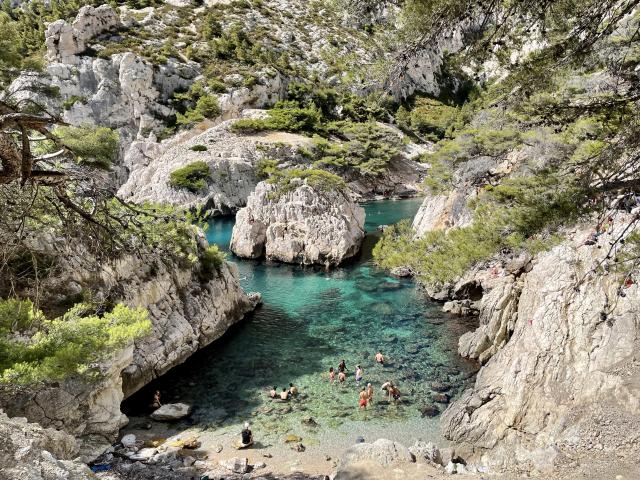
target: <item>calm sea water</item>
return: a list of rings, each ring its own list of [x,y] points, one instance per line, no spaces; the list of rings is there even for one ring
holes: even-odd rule
[[[371,251],[380,234],[376,227],[412,217],[421,203],[420,199],[369,203],[365,205],[367,236],[360,256],[342,267],[333,270],[236,259],[241,283],[246,290],[262,292],[263,305],[225,336],[161,378],[139,394],[150,398],[150,390],[160,387],[165,401],[179,400],[197,407],[191,421],[210,430],[234,425],[251,418],[254,429],[275,437],[298,432],[310,416],[319,426],[310,427],[317,441],[339,442],[341,436],[353,440],[355,433],[384,432],[387,437],[418,436],[429,439],[437,435],[437,419],[422,418],[421,411],[426,404],[434,404],[431,383],[437,380],[453,385],[450,394],[457,395],[476,369],[456,354],[457,338],[471,327],[469,321],[444,316],[438,305],[427,300],[411,280],[393,278],[372,264]],[[364,370],[364,384],[371,381],[376,391],[377,401],[371,409],[358,410],[358,387],[355,383],[354,370],[359,363]],[[207,234],[209,241],[228,249],[234,218],[221,218],[211,221]],[[291,382],[298,386],[302,395],[294,401],[286,403],[271,401],[265,392],[275,385],[280,390]],[[379,386],[387,380],[394,380],[403,394],[403,403],[397,406],[385,402]],[[329,366],[336,368],[341,358],[346,361],[349,375],[344,385],[329,384]],[[389,359],[384,368],[373,361],[378,349]]]

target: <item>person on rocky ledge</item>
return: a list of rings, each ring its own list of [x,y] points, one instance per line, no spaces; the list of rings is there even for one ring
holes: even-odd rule
[[[152,408],[157,409],[161,407],[162,405],[160,399],[160,391],[158,390],[156,390],[154,394],[153,399],[151,406]]]
[[[280,398],[282,401],[286,401],[289,400],[290,391],[285,388],[283,388],[281,393],[280,394]]]
[[[297,387],[292,383],[290,383],[289,386],[289,392],[291,396],[295,396],[298,395],[299,392]]]
[[[274,399],[277,398],[278,395],[277,390],[277,386],[275,386],[270,390],[269,394],[270,398]]]

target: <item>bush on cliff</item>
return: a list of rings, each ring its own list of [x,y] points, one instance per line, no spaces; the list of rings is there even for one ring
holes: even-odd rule
[[[196,161],[174,171],[170,175],[169,185],[174,188],[179,189],[185,189],[193,193],[203,190],[206,186],[206,182],[210,177],[210,169],[207,163],[203,161]]]
[[[53,320],[46,320],[40,312],[36,311],[30,301],[0,300],[0,314],[4,319],[8,314],[21,319],[20,325],[25,326],[24,319],[38,319],[37,331],[29,337],[12,335],[16,331],[16,325],[12,326],[11,333],[5,332],[0,341],[0,382],[6,383],[29,384],[48,381],[61,381],[75,375],[94,378],[98,375],[97,363],[106,359],[123,348],[135,339],[147,334],[151,327],[146,310],[139,308],[133,309],[118,303],[109,313],[97,314],[95,308],[85,304],[77,304],[61,317]],[[3,327],[7,324],[3,320]],[[36,327],[32,321],[31,326]]]
[[[226,254],[219,249],[218,245],[209,245],[203,252],[200,259],[202,268],[202,272],[206,278],[210,278],[219,272],[226,259]]]
[[[333,192],[343,189],[346,185],[343,179],[333,173],[320,169],[303,169],[296,168],[292,169],[279,170],[273,173],[266,182],[275,185],[276,189],[276,198],[283,194],[293,191],[299,186],[301,180],[316,190],[322,192]]]

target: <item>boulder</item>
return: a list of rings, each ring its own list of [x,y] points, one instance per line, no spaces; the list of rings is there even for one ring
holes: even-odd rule
[[[123,446],[123,447],[128,448],[134,447],[136,443],[136,436],[133,434],[128,434],[123,436],[120,442]]]
[[[421,414],[423,418],[426,417],[434,417],[440,414],[440,410],[434,405],[429,404],[422,407],[421,408]]]
[[[190,415],[192,409],[189,405],[182,403],[177,403],[173,404],[166,404],[157,409],[151,414],[151,418],[158,421],[175,421],[186,417]]]
[[[246,258],[259,258],[264,256],[268,259],[292,263],[334,266],[357,253],[364,238],[364,210],[353,202],[345,191],[339,189],[334,191],[326,191],[310,185],[305,181],[295,180],[293,191],[279,192],[276,186],[262,181],[247,201],[247,206],[238,212],[233,230],[230,249],[237,255]]]
[[[406,277],[411,277],[413,274],[412,269],[411,271],[410,267],[403,266],[399,267],[395,267],[390,270],[391,275],[401,278]]]
[[[439,449],[433,443],[429,442],[418,441],[411,447],[409,447],[409,450],[414,456],[418,462],[423,461],[431,462],[439,464],[442,464],[442,458]]]
[[[230,471],[235,473],[242,474],[247,473],[249,470],[248,458],[243,458],[236,457],[226,460],[220,460],[219,463],[221,466]]]
[[[372,443],[361,443],[354,445],[345,451],[340,461],[340,468],[344,468],[353,463],[364,461],[373,461],[384,467],[386,467],[397,464],[410,463],[414,462],[415,460],[408,448],[399,443],[386,439],[379,439]]]

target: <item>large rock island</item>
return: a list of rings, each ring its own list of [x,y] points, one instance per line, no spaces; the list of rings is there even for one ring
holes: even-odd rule
[[[231,249],[236,255],[246,258],[263,258],[290,263],[311,264],[334,266],[353,256],[358,252],[365,234],[364,229],[365,214],[363,208],[354,203],[344,189],[328,190],[313,187],[307,181],[297,180],[297,186],[291,191],[279,192],[276,185],[262,181],[248,200],[247,206],[238,212],[231,240]]]

